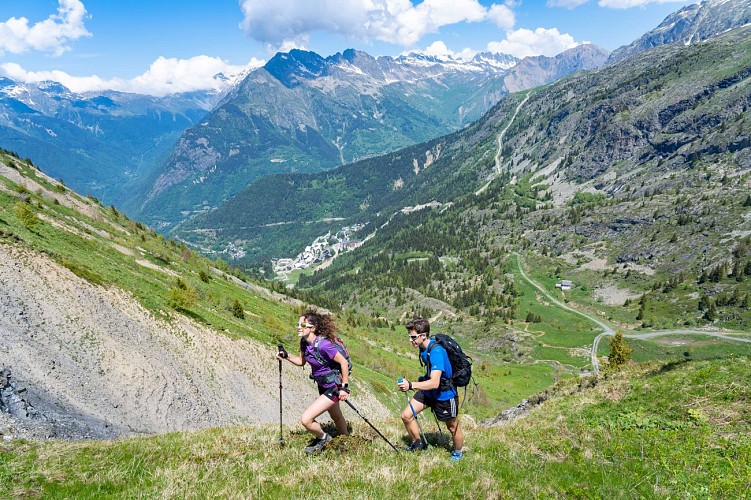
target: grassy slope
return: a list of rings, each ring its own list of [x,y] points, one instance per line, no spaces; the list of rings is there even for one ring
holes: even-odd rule
[[[279,447],[277,428],[264,427],[227,428],[108,442],[16,442],[0,445],[0,496],[79,498],[166,497],[293,497],[298,498],[343,497],[492,498],[509,497],[644,498],[689,497],[744,498],[751,486],[751,359],[735,356],[728,359],[631,365],[622,373],[600,379],[595,387],[578,392],[575,379],[556,385],[556,395],[524,418],[499,428],[476,427],[465,417],[467,455],[461,463],[449,464],[446,438],[438,435],[431,420],[423,426],[437,446],[420,455],[397,454],[351,412],[347,415],[355,430],[351,438],[336,438],[320,457],[307,457],[301,452],[309,436],[297,430],[284,429],[287,446]],[[393,444],[403,445],[404,430],[395,420],[375,423]]]
[[[181,245],[166,240],[137,222],[129,220],[112,207],[107,210],[94,199],[82,197],[47,178],[17,159],[3,154],[2,161],[20,172],[26,180],[19,184],[0,176],[5,190],[0,189],[0,244],[19,244],[38,252],[44,252],[79,276],[97,284],[119,287],[132,293],[144,307],[156,315],[167,317],[172,309],[168,303],[168,291],[174,287],[178,276],[195,291],[199,299],[194,306],[186,307],[182,312],[198,321],[234,336],[246,336],[271,343],[278,338],[280,331],[291,330],[297,314],[292,308],[262,295],[249,292],[211,271],[213,263]],[[27,205],[36,216],[39,223],[28,225],[20,220],[17,210],[23,196],[29,197]],[[248,313],[244,320],[233,317],[230,308],[236,298]],[[77,200],[81,209],[71,208],[56,200]],[[202,281],[199,276],[201,270],[211,277],[208,282]]]

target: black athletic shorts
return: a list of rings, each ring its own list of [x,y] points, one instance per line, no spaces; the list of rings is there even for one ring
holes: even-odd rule
[[[448,400],[437,400],[426,397],[422,390],[418,390],[414,395],[414,399],[419,402],[432,409],[439,421],[445,422],[457,417],[458,413],[459,400],[458,395]]]
[[[328,388],[323,387],[319,385],[318,387],[319,395],[326,395],[329,399],[335,403],[339,401],[339,396],[337,387],[333,386]]]

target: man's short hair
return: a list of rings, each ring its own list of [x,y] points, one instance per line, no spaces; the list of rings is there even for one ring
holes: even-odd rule
[[[405,325],[408,332],[413,330],[419,334],[425,334],[429,337],[430,331],[430,324],[428,320],[421,317],[415,317]]]

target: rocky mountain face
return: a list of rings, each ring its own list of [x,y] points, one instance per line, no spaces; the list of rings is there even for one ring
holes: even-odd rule
[[[278,419],[278,387],[267,383],[276,368],[276,360],[257,342],[231,339],[186,319],[169,322],[155,318],[142,308],[126,291],[95,287],[44,257],[22,250],[13,249],[0,257],[0,275],[2,282],[0,352],[3,366],[10,368],[18,385],[26,390],[25,398],[36,408],[36,415],[13,415],[25,427],[49,433],[46,437],[103,438],[225,425],[231,422],[273,422]],[[301,370],[287,375],[289,415],[299,414],[304,408],[296,400],[304,399],[308,384]]]
[[[166,227],[188,216],[214,206],[233,195],[254,179],[275,173],[316,172],[423,141],[455,130],[476,119],[504,95],[502,75],[517,62],[513,57],[484,54],[469,63],[414,55],[395,59],[388,57],[375,58],[363,52],[349,50],[324,58],[312,52],[294,50],[274,56],[264,67],[252,72],[199,124],[186,130],[148,193],[140,216],[154,225]]]
[[[117,205],[125,204],[129,197],[129,192],[140,178],[147,178],[155,167],[161,163],[169,150],[185,129],[198,121],[213,107],[219,96],[204,92],[158,97],[108,91],[77,94],[57,82],[43,82],[39,84],[22,84],[6,78],[0,78],[0,142],[2,146],[32,160],[51,176],[62,179],[71,187]]]
[[[605,63],[609,56],[609,52],[601,47],[590,44],[585,44],[563,52],[553,57],[538,56],[526,58],[509,71],[508,75],[504,79],[506,87],[510,92],[517,92],[552,82],[578,71],[593,69],[598,67]]]
[[[165,228],[178,221],[216,206],[256,179],[274,173],[317,172],[421,142],[460,129],[478,118],[507,93],[506,75],[512,72],[515,88],[539,85],[564,75],[602,63],[607,53],[587,45],[555,58],[537,58],[517,69],[517,59],[501,54],[480,53],[470,61],[430,57],[417,54],[396,58],[384,57],[375,58],[363,52],[349,50],[324,58],[314,53],[297,50],[275,56],[264,67],[253,72],[224,99],[200,124],[187,130],[172,153],[163,171],[147,195],[141,216],[153,224]]]
[[[639,52],[644,51],[663,44],[685,44],[698,43],[737,27],[748,25],[751,21],[751,4],[746,0],[705,0],[700,3],[689,5],[668,16],[657,28],[646,33],[641,37],[630,44],[619,48],[613,51],[609,58],[608,63],[614,63]]]

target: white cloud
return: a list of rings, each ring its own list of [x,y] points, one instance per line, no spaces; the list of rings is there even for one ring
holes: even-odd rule
[[[662,4],[667,3],[672,3],[683,2],[686,0],[599,0],[597,4],[601,7],[620,9],[624,9],[643,6],[654,3]]]
[[[318,31],[325,31],[353,39],[369,40],[374,39],[409,47],[415,45],[425,34],[437,32],[442,26],[467,22],[479,22],[489,20],[507,25],[509,16],[513,14],[508,7],[496,5],[486,8],[477,0],[425,0],[414,6],[410,0],[319,0],[315,1],[305,0],[240,0],[244,19],[241,26],[250,37],[277,47],[293,42],[300,46],[302,38]]]
[[[226,80],[214,78],[219,72],[230,78],[247,70],[262,66],[263,62],[253,58],[247,66],[230,65],[218,58],[201,55],[187,59],[180,59],[160,57],[152,63],[147,71],[141,75],[130,80],[116,79],[104,79],[95,75],[82,77],[74,76],[58,70],[34,72],[27,71],[17,63],[0,64],[0,68],[5,75],[14,80],[27,83],[34,83],[47,80],[60,82],[74,92],[111,90],[161,96],[177,93],[204,90],[221,90],[227,84]]]
[[[469,48],[465,48],[459,52],[455,52],[449,49],[443,41],[435,41],[425,49],[421,51],[427,55],[439,57],[449,57],[456,59],[470,60],[475,56],[477,52]]]
[[[507,32],[506,39],[499,42],[492,42],[488,44],[487,49],[492,52],[509,54],[519,58],[541,55],[551,57],[571,48],[575,47],[579,45],[570,34],[562,34],[555,28],[550,29],[538,28],[534,31],[526,29],[521,29]]]
[[[497,26],[502,29],[512,29],[515,23],[515,17],[514,13],[509,6],[505,5],[494,4],[489,8],[488,18]]]
[[[4,22],[0,23],[0,55],[8,52],[18,54],[33,50],[50,53],[57,56],[70,49],[69,43],[83,37],[91,36],[84,25],[86,10],[82,2],[78,0],[59,0],[59,5],[56,14],[51,15],[46,19],[30,26],[27,18],[23,17],[19,18],[13,17]]]

